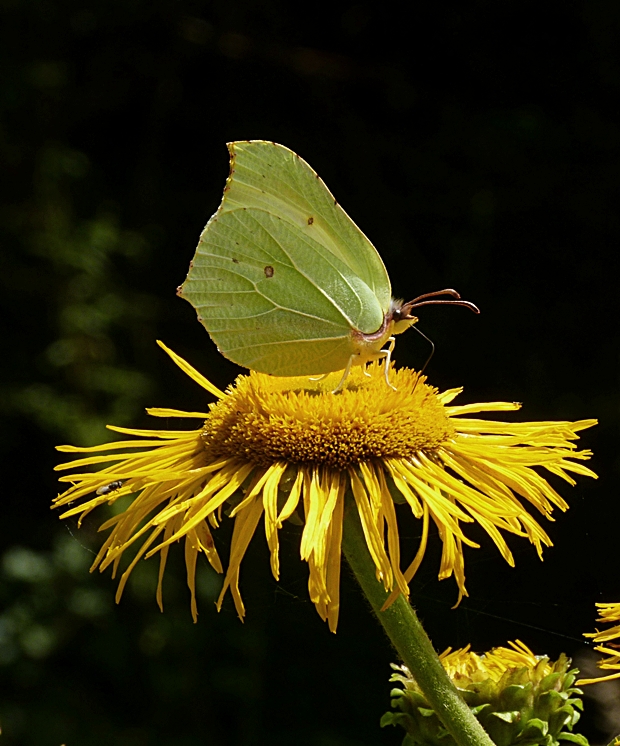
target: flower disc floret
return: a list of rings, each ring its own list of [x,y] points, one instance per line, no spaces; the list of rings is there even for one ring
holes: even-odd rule
[[[415,372],[407,369],[391,372],[391,379],[396,390],[387,387],[378,364],[373,364],[366,376],[360,367],[353,370],[344,389],[335,396],[332,392],[342,374],[331,374],[318,383],[307,378],[276,378],[255,372],[239,377],[223,399],[213,405],[203,429],[203,441],[210,457],[236,456],[266,467],[279,459],[291,464],[323,465],[340,470],[373,459],[413,458],[420,450],[430,454],[455,435],[455,429],[437,396],[437,390],[421,381]]]

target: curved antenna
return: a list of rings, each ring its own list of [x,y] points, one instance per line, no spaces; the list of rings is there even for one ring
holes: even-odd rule
[[[450,288],[424,294],[417,297],[403,305],[400,310],[402,315],[407,317],[412,309],[427,305],[438,305],[442,304],[449,305],[456,305],[466,307],[479,315],[480,311],[476,305],[468,301],[462,300],[460,294],[454,289]],[[441,300],[435,299],[439,296],[444,296],[447,295],[452,296],[453,300]]]
[[[426,335],[416,326],[411,327],[426,340],[428,341],[431,346],[431,351],[429,355],[424,364],[419,372],[413,390],[414,392],[417,384],[420,379],[433,356],[435,351],[435,345],[433,341]]]
[[[423,294],[415,298],[411,301],[403,305],[399,310],[401,318],[410,318],[411,311],[415,308],[427,305],[456,305],[465,307],[477,314],[481,313],[477,306],[471,302],[462,300],[460,294],[454,289],[448,288],[437,291]],[[413,327],[417,333],[421,335],[431,346],[431,351],[420,371],[413,390],[415,390],[417,384],[427,367],[435,352],[435,346],[432,340],[415,325]],[[447,295],[452,296],[451,300],[439,300],[437,296],[445,296]]]
[[[398,301],[393,301],[391,316],[395,322],[406,321],[410,321],[415,331],[423,337],[431,346],[431,352],[418,374],[413,390],[415,390],[417,383],[429,364],[435,352],[435,346],[432,340],[421,331],[418,327],[414,325],[418,319],[411,315],[411,311],[415,308],[427,305],[456,305],[465,307],[477,314],[481,312],[474,303],[468,301],[462,300],[460,295],[455,289],[449,288],[423,294],[406,303],[402,304]],[[450,300],[444,300],[438,299],[439,296],[451,296]]]

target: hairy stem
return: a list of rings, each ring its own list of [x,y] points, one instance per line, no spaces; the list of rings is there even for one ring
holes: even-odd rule
[[[460,746],[493,746],[493,742],[462,699],[446,672],[415,612],[407,600],[401,595],[384,611],[380,611],[388,595],[381,583],[377,581],[375,565],[369,553],[357,510],[351,504],[345,514],[342,547],[346,558],[364,594],[370,603],[374,612],[403,662],[409,669],[423,693],[445,727]]]

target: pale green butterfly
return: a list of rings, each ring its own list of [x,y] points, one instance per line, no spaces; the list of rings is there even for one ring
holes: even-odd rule
[[[230,171],[220,206],[204,228],[185,283],[178,289],[178,295],[189,301],[222,354],[239,365],[276,376],[316,375],[343,370],[342,386],[352,366],[386,357],[386,381],[395,334],[400,334],[417,321],[411,310],[433,302],[463,305],[478,312],[474,305],[462,300],[454,289],[425,294],[407,303],[392,298],[389,276],[376,249],[339,205],[322,180],[303,159],[284,146],[268,141],[242,141],[229,143]],[[440,295],[450,295],[456,300],[435,300]]]

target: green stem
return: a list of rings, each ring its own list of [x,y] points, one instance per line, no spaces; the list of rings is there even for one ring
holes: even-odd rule
[[[376,568],[368,550],[358,513],[353,505],[345,512],[342,547],[346,558],[362,590],[392,643],[404,663],[409,669],[430,705],[459,746],[494,746],[493,742],[462,699],[443,667],[431,642],[409,602],[401,595],[384,611],[380,611],[388,595],[376,577]]]

